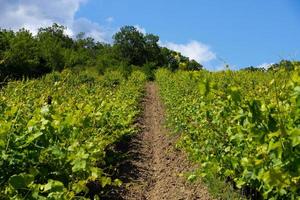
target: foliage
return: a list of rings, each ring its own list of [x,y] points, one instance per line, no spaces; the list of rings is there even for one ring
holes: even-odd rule
[[[10,38],[6,37],[6,41],[4,41],[4,46],[2,56],[2,60],[1,64],[3,65],[1,69],[1,76],[3,77],[9,75],[11,72],[16,77],[20,78],[24,75],[37,74],[41,74],[49,70],[46,68],[40,65],[39,49],[38,48],[37,42],[29,31],[23,29],[15,34],[11,33]]]
[[[150,65],[158,67],[165,66],[172,70],[176,70],[180,68],[180,64],[187,66],[184,70],[198,70],[202,69],[202,65],[198,63],[194,60],[190,61],[189,58],[183,56],[179,53],[168,49],[163,47],[159,47],[159,37],[153,34],[147,34],[145,35],[137,30],[134,26],[123,26],[114,36],[114,45],[120,55],[123,59],[128,61],[129,64],[139,66],[144,66],[147,68],[144,70],[148,70]]]
[[[268,69],[268,71],[276,71],[282,69],[288,70],[289,71],[294,70],[294,66],[296,65],[300,65],[300,62],[298,61],[297,61],[282,60],[278,63],[272,64]]]
[[[95,41],[92,37],[88,37],[83,33],[79,33],[76,38],[72,38],[65,34],[67,28],[55,23],[52,26],[39,29],[37,35],[33,35],[28,30],[22,29],[16,32],[0,29],[0,81],[11,79],[20,79],[24,77],[37,77],[53,71],[61,71],[67,68],[72,68],[80,66],[96,66],[100,74],[104,74],[106,71],[117,70],[122,70],[127,77],[132,70],[133,66],[137,66],[149,74],[153,74],[153,70],[163,66],[175,71],[181,67],[185,70],[198,70],[202,69],[202,65],[181,55],[181,54],[159,46],[159,37],[153,34],[144,34],[140,32],[133,26],[124,26],[113,37],[115,43],[111,44],[102,43]],[[151,79],[155,76],[151,75]]]
[[[242,70],[255,72],[256,71],[264,71],[267,69],[261,68],[251,66],[249,67],[243,68]]]
[[[142,65],[146,60],[146,51],[145,47],[146,45],[144,37],[145,36],[134,27],[132,26],[126,26],[121,28],[119,32],[114,35],[114,43],[120,54],[124,59],[128,60],[129,64],[138,65]]]
[[[148,80],[153,81],[155,78],[155,70],[157,69],[157,65],[156,67],[155,63],[147,63],[143,65],[142,68],[142,69],[146,76]]]
[[[106,150],[124,136],[134,134],[137,130],[135,122],[139,109],[138,104],[143,93],[145,76],[142,72],[134,71],[126,81],[119,72],[109,72],[100,77],[87,71],[73,72],[65,69],[62,73],[54,72],[40,79],[34,80],[9,82],[7,86],[0,91],[0,199],[84,199],[89,195],[94,195],[95,188],[90,185],[97,185],[95,194],[100,194],[107,185],[121,185],[121,180],[111,178],[110,174],[105,174],[104,170],[107,166],[105,162]]]
[[[174,131],[182,135],[178,146],[184,148],[189,154],[192,160],[200,163],[200,168],[196,175],[204,177],[208,174],[217,174],[224,179],[231,181],[238,187],[257,197],[261,194],[264,199],[299,199],[300,193],[300,95],[300,65],[294,64],[294,71],[282,69],[275,73],[270,72],[228,71],[211,73],[206,71],[196,72],[185,72],[181,71],[174,73],[160,69],[156,74],[161,96],[167,108],[168,124]]]

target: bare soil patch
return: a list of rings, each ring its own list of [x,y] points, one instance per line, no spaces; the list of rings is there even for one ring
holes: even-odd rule
[[[141,120],[142,129],[141,133],[135,136],[117,147],[121,152],[125,152],[126,156],[118,167],[118,175],[125,183],[123,188],[112,192],[107,199],[150,200],[197,200],[195,199],[207,200],[212,199],[209,194],[207,189],[204,184],[198,183],[188,183],[185,178],[181,175],[193,169],[193,165],[187,161],[186,156],[182,151],[175,149],[175,146],[177,138],[168,134],[167,130],[164,127],[164,110],[159,98],[157,86],[152,81],[146,85],[146,95],[143,103],[144,111]]]

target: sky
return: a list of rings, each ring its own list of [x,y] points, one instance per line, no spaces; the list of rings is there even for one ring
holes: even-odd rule
[[[80,32],[85,32],[87,36],[93,37],[98,41],[111,43],[113,34],[117,32],[123,25],[135,25],[142,33],[152,33],[160,36],[160,45],[180,52],[184,55],[196,60],[211,70],[220,70],[227,64],[233,69],[238,69],[249,66],[256,66],[265,67],[282,59],[300,60],[300,0],[179,0],[154,0],[148,1],[132,0],[5,0],[0,0],[0,27],[17,30],[23,26],[35,33],[39,27],[48,26],[55,22],[59,23],[68,27],[66,33],[73,37]]]

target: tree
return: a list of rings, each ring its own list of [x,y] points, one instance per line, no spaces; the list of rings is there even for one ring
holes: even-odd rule
[[[40,74],[48,70],[40,65],[39,48],[38,50],[37,42],[29,31],[24,29],[22,29],[16,33],[14,37],[10,41],[9,48],[4,54],[4,64],[6,69],[5,72],[8,76],[10,74],[18,78],[22,77],[23,75],[28,76],[35,74]]]
[[[74,44],[73,39],[68,36],[69,35],[64,34],[66,27],[63,26],[56,23],[55,22],[52,26],[44,28],[40,28],[38,31],[38,37],[40,40],[48,38],[52,38],[52,39],[55,43],[59,43],[63,48],[72,48],[73,44]]]
[[[39,46],[42,58],[44,61],[47,67],[52,69],[53,70],[61,70],[64,68],[65,64],[65,48],[71,48],[73,45],[73,40],[64,34],[65,27],[57,24],[54,24],[50,27],[44,28],[40,28],[37,35],[39,43]]]
[[[268,71],[275,71],[280,69],[284,69],[290,71],[294,69],[294,65],[295,61],[294,62],[292,61],[286,60],[282,60],[278,63],[272,64],[268,69]]]
[[[146,62],[146,58],[145,53],[146,53],[145,48],[146,44],[145,43],[144,35],[140,32],[133,26],[125,26],[120,29],[120,31],[113,36],[114,42],[114,44],[120,53],[120,54],[124,59],[128,60],[129,64],[137,65],[141,66],[142,65]]]
[[[94,39],[91,37],[85,37],[85,33],[80,32],[76,37],[75,45],[75,49],[72,50],[77,52],[73,54],[76,54],[76,63],[72,64],[74,65],[81,64],[79,65],[84,65],[92,63],[94,63],[93,60],[95,60],[97,55],[99,52],[99,50],[104,46],[100,43],[96,43]]]
[[[160,54],[161,59],[159,65],[165,67],[166,67],[172,71],[174,71],[178,69],[179,67],[179,61],[174,56],[178,54],[176,52],[169,49],[165,47],[162,47],[161,50]]]
[[[86,37],[84,33],[79,33],[75,40],[64,33],[67,28],[55,23],[52,26],[39,29],[38,34],[34,37],[28,30],[22,29],[17,32],[0,29],[0,82],[8,76],[15,78],[38,76],[51,71],[60,71],[67,67],[82,66],[97,66],[99,72],[103,73],[108,70],[115,69],[121,70],[123,74],[129,75],[132,70],[140,68],[147,73],[149,80],[154,78],[154,71],[159,67],[167,67],[173,71],[178,69],[189,70],[198,70],[204,67],[195,61],[183,56],[179,53],[164,47],[159,47],[159,37],[153,34],[144,34],[140,32],[133,26],[124,26],[113,37],[114,41],[113,45],[96,42],[92,37]]]
[[[249,71],[253,72],[258,71],[265,71],[265,69],[264,68],[260,68],[252,66],[248,67],[247,67],[241,70],[245,71]]]
[[[145,43],[146,61],[147,62],[152,62],[158,64],[160,59],[161,59],[160,55],[161,50],[158,44],[159,40],[159,37],[153,34],[146,34],[148,35],[144,36]]]
[[[13,31],[5,30],[1,30],[0,28],[0,60],[3,59],[4,53],[6,51],[10,48],[10,42],[14,36],[14,32]]]
[[[10,42],[14,36],[14,32],[13,31],[3,30],[0,29],[0,81],[1,81],[6,78],[6,77],[8,73],[5,64],[4,56],[6,51],[9,50],[10,46]]]
[[[202,70],[203,68],[203,66],[199,63],[193,59],[192,60],[188,62],[188,70]]]

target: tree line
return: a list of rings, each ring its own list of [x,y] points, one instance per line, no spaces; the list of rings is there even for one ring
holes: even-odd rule
[[[35,36],[30,31],[23,28],[18,31],[0,29],[0,80],[3,81],[11,79],[19,79],[25,77],[38,77],[52,71],[60,71],[67,68],[94,66],[98,69],[99,73],[103,73],[108,70],[115,69],[120,69],[125,73],[129,73],[135,68],[143,69],[151,78],[153,74],[153,70],[159,67],[165,67],[174,71],[178,69],[189,70],[199,70],[204,67],[197,62],[181,55],[181,54],[164,47],[159,46],[159,37],[153,34],[144,34],[139,31],[133,26],[124,26],[114,35],[112,44],[98,42],[91,37],[86,37],[84,33],[80,33],[74,38],[65,34],[66,27],[55,23],[52,26],[39,29]]]
[[[299,66],[300,65],[300,61],[296,61],[287,60],[283,59],[277,63],[271,64],[266,68],[256,67],[252,66],[244,68],[241,70],[250,71],[257,71],[266,72],[273,71],[277,71],[281,69],[288,70],[286,71],[291,71],[295,69],[295,66]]]

